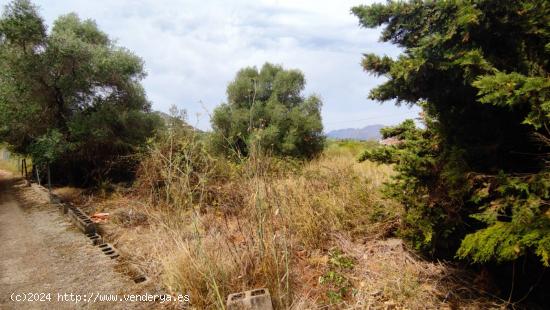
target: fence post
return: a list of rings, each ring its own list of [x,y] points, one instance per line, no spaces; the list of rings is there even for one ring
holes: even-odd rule
[[[38,185],[41,185],[41,182],[39,173],[39,169],[36,167],[35,169],[37,181]]]
[[[47,167],[47,177],[48,187],[50,202],[52,202],[52,198],[51,185],[51,181],[50,168],[50,164],[48,164]]]
[[[26,161],[26,159],[23,160],[24,172],[24,177],[27,181],[28,182],[28,186],[32,185],[31,184],[28,177],[28,171]]]

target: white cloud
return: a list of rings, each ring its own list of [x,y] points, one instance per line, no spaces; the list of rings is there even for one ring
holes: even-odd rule
[[[198,126],[204,129],[209,128],[209,120],[203,108],[211,110],[225,99],[225,87],[240,68],[253,65],[260,66],[267,61],[282,64],[288,68],[298,68],[304,72],[308,83],[306,93],[318,93],[324,100],[323,117],[327,129],[362,126],[374,123],[392,124],[404,119],[406,115],[414,116],[416,110],[398,109],[390,103],[381,106],[366,99],[369,90],[382,81],[363,72],[359,64],[363,52],[372,52],[396,56],[399,51],[394,47],[378,42],[379,30],[359,28],[357,17],[350,15],[350,8],[367,1],[346,0],[326,1],[300,0],[225,1],[219,0],[144,0],[140,1],[120,0],[46,0],[35,1],[49,25],[61,14],[75,12],[82,17],[95,19],[100,28],[116,39],[120,45],[128,48],[144,59],[148,75],[143,83],[155,109],[166,111],[170,105],[175,104],[188,110],[191,122],[195,123],[194,114],[202,113]]]

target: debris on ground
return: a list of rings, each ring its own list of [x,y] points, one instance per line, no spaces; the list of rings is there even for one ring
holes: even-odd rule
[[[106,223],[109,216],[109,213],[105,213],[99,212],[98,213],[94,213],[94,214],[90,216],[91,220],[95,223]]]

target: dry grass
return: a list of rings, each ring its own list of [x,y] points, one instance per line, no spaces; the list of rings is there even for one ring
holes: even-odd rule
[[[143,161],[139,181],[133,192],[113,195],[108,198],[81,199],[90,210],[111,212],[111,222],[103,227],[107,237],[120,250],[131,254],[131,262],[160,284],[158,289],[190,294],[193,308],[200,309],[223,308],[228,294],[259,287],[268,287],[276,308],[308,309],[325,307],[362,309],[370,307],[434,308],[494,306],[496,299],[486,298],[457,280],[469,276],[465,273],[458,276],[455,268],[444,264],[424,261],[405,249],[399,240],[389,238],[398,226],[402,208],[397,204],[381,197],[380,187],[393,173],[391,167],[366,162],[357,163],[353,150],[338,151],[332,148],[320,158],[304,164],[278,160],[263,156],[254,156],[237,164],[209,157],[192,136],[171,136],[152,149],[151,155]]]
[[[447,263],[427,261],[417,256],[407,249],[406,245],[399,239],[392,238],[384,240],[376,240],[363,244],[354,243],[344,238],[339,238],[338,244],[347,253],[354,258],[357,263],[350,277],[354,280],[357,289],[353,304],[349,303],[347,308],[354,308],[358,309],[384,307],[395,307],[407,309],[501,309],[506,302],[478,289],[474,284],[474,274]]]
[[[318,282],[326,267],[326,260],[315,261],[315,257],[323,257],[331,245],[331,236],[337,232],[346,232],[347,236],[354,239],[380,232],[384,223],[395,223],[400,207],[382,199],[377,189],[393,173],[389,166],[378,166],[368,162],[358,163],[351,156],[325,156],[304,165],[282,161],[266,157],[253,157],[237,165],[218,161],[187,162],[182,159],[197,156],[186,153],[170,153],[170,149],[157,148],[153,156],[143,163],[137,196],[148,198],[146,203],[128,208],[147,215],[147,225],[125,226],[114,216],[111,226],[111,237],[121,244],[131,244],[135,247],[152,246],[155,250],[149,255],[134,249],[139,260],[157,262],[144,269],[150,274],[156,274],[170,291],[189,293],[196,308],[218,308],[224,306],[226,296],[230,293],[257,287],[268,287],[278,308],[288,308],[296,305],[296,300],[309,293],[308,302],[314,300],[321,304],[329,302],[326,293],[328,289]],[[94,203],[96,211],[116,212],[104,204]],[[131,200],[126,202],[110,203],[119,207],[132,204]],[[131,236],[137,233],[141,234],[138,242],[131,240]],[[184,149],[198,150],[195,145]],[[396,225],[385,225],[390,231]],[[310,270],[309,274],[304,273],[303,268]],[[309,277],[304,283],[303,275]],[[311,287],[316,288],[312,295]]]
[[[318,283],[326,264],[323,260],[302,267],[311,269],[313,274],[305,283],[302,278],[301,259],[317,251],[320,256],[330,248],[332,234],[343,231],[351,238],[360,238],[380,231],[381,227],[372,220],[384,218],[386,223],[396,221],[399,206],[384,201],[376,190],[391,173],[391,168],[370,163],[357,163],[350,158],[336,157],[324,157],[307,164],[299,171],[274,171],[278,163],[268,163],[268,158],[253,158],[236,168],[242,173],[229,173],[235,176],[222,181],[226,184],[204,184],[206,193],[213,188],[219,189],[228,200],[208,199],[214,206],[191,204],[186,208],[160,207],[158,200],[156,206],[147,208],[154,227],[165,227],[162,232],[157,232],[159,239],[166,243],[163,254],[155,259],[162,262],[162,279],[170,290],[186,292],[192,296],[196,308],[221,307],[229,293],[256,287],[268,287],[277,306],[281,308],[290,308],[294,303],[294,299],[306,293],[312,287],[318,288],[313,298],[322,303],[328,302],[325,288]],[[385,215],[379,211],[388,207]],[[236,202],[240,205],[229,205]]]

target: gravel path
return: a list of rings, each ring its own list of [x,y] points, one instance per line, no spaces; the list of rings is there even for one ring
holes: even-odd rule
[[[58,302],[58,294],[82,294],[81,298],[88,298],[94,294],[128,294],[135,285],[128,277],[115,271],[116,262],[101,253],[99,249],[91,245],[86,237],[81,233],[51,205],[46,204],[45,197],[33,190],[21,186],[21,182],[0,170],[0,309],[60,309],[89,308],[93,309],[141,307],[148,303],[90,303],[70,301]],[[49,292],[52,301],[14,302],[12,293],[44,293],[44,295],[34,295],[34,297],[46,297]],[[15,197],[16,191],[28,201],[33,203],[20,203]]]

